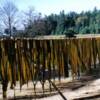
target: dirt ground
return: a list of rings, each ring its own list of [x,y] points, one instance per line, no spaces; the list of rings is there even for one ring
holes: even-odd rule
[[[71,78],[63,79],[62,79],[60,84],[58,81],[57,79],[56,81],[56,85],[63,94],[67,99],[68,100],[100,100],[100,78],[95,78],[91,76],[89,76],[85,77],[87,76],[83,77],[79,80],[74,80],[73,82]],[[38,83],[36,89],[37,87],[37,96],[34,96],[35,95],[34,93],[34,89],[32,81],[31,83],[30,81],[27,88],[27,84],[26,84],[22,86],[22,90],[20,90],[20,87],[18,83],[17,84],[15,88],[15,91],[10,89],[10,85],[9,85],[7,93],[7,98],[9,98],[9,100],[13,100],[15,97],[17,100],[63,100],[61,96],[59,95],[57,91],[54,90],[50,92],[49,89],[49,85],[47,81],[45,84],[45,88],[46,92],[44,92],[45,97],[42,98],[41,94],[43,94],[43,91],[40,89],[42,88],[40,83]],[[2,100],[2,87],[0,84],[0,100]],[[85,99],[80,99],[83,98]],[[36,99],[34,98],[36,97]]]

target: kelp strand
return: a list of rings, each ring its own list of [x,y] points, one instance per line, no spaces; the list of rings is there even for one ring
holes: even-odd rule
[[[0,40],[0,77],[2,85],[3,95],[3,97],[6,97],[6,93],[8,84],[10,81],[11,85],[11,88],[15,87],[16,83],[16,81],[19,81],[20,86],[20,90],[22,89],[22,85],[26,83],[28,84],[29,81],[33,81],[34,91],[36,95],[36,88],[37,82],[40,82],[42,86],[43,93],[44,95],[46,80],[48,80],[50,90],[51,92],[51,84],[50,82],[53,78],[54,82],[53,80],[54,84],[55,82],[56,77],[61,83],[61,78],[64,77],[68,77],[71,70],[73,79],[76,77],[80,77],[81,73],[86,72],[90,72],[93,67],[90,67],[94,65],[94,68],[95,68],[98,60],[100,64],[100,38],[98,37],[96,38],[76,38],[56,39],[40,40],[32,38],[30,39],[5,39]]]

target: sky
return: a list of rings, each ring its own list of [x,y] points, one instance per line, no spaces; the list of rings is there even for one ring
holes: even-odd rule
[[[66,13],[70,13],[68,12],[74,11],[78,13],[82,12],[83,11],[87,11],[91,10],[90,11],[94,9],[95,7],[100,10],[100,0],[11,0],[9,1],[13,1],[17,7],[18,7],[19,11],[23,11],[25,12],[28,8],[33,6],[35,9],[35,11],[42,14],[42,16],[47,15],[49,15],[53,13],[54,14],[59,14],[63,9],[65,12]],[[0,0],[0,5],[1,5],[7,0]]]
[[[59,12],[63,10],[67,13],[71,12],[69,11],[74,11],[80,13],[82,11],[94,10],[92,9],[95,7],[98,9],[100,9],[100,0],[12,0],[18,7],[20,11],[23,10],[29,9],[28,8],[28,7],[33,6],[37,12],[40,12],[44,15],[50,15],[52,13],[59,14]],[[0,1],[4,1],[5,0],[0,0]]]
[[[100,9],[100,0],[14,0],[14,1],[20,10],[25,10],[30,6],[34,6],[35,10],[42,13],[44,15],[50,15],[52,13],[58,14],[59,12],[63,10],[67,13],[71,12],[69,11],[74,11],[80,13],[82,11],[94,10],[92,9],[95,7],[98,9]]]

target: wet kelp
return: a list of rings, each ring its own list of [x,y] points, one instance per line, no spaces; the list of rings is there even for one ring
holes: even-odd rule
[[[94,69],[98,60],[100,63],[100,39],[99,37],[97,38],[75,38],[47,39],[42,39],[26,38],[2,39],[0,41],[0,76],[2,85],[3,95],[4,99],[6,97],[6,93],[8,84],[9,81],[11,83],[11,87],[12,89],[15,85],[16,87],[16,81],[19,81],[20,83],[20,90],[22,86],[22,85],[26,83],[28,86],[28,82],[31,81],[33,82],[34,90],[35,92],[36,90],[36,85],[39,80],[41,84],[43,92],[44,94],[44,87],[46,79],[49,83],[50,82],[52,78],[55,83],[55,78],[58,78],[59,82],[60,81],[62,77],[69,77],[69,72],[71,68],[71,71],[73,79],[76,77],[78,77],[79,78],[82,72],[90,72],[94,65]],[[50,92],[51,90],[51,82],[50,84]]]

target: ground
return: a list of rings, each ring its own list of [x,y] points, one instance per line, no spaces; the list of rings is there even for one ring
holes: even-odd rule
[[[68,100],[82,100],[78,98],[87,98],[85,97],[89,98],[85,100],[98,100],[96,99],[100,100],[100,78],[96,78],[96,79],[90,76],[86,76],[88,77],[84,77],[80,80],[73,81],[72,82],[70,78],[66,79],[62,79],[62,81],[61,79],[62,83],[59,83],[56,79],[56,84],[62,92],[63,94],[67,99]],[[46,90],[47,92],[44,93],[46,97],[42,98],[41,99],[40,93],[41,95],[41,91],[42,92],[40,88],[41,88],[41,86],[39,82],[37,85],[38,93],[38,97],[40,97],[40,98],[35,99],[33,95],[34,94],[33,89],[34,91],[33,87],[33,83],[31,82],[30,81],[27,88],[27,84],[23,85],[22,89],[20,92],[20,87],[18,83],[17,86],[15,88],[15,98],[19,100],[23,100],[22,98],[26,99],[27,100],[35,100],[33,99],[38,100],[63,100],[61,96],[56,92],[58,91],[55,91],[51,92],[51,93]],[[7,94],[7,98],[14,98],[14,90],[11,90],[9,86],[8,89]],[[0,100],[2,99],[2,92],[1,89],[2,91],[1,87],[2,88],[0,84]],[[45,86],[45,88],[49,89],[48,88],[48,81]],[[84,100],[86,99],[81,99]],[[92,96],[92,99],[91,98]]]
[[[98,66],[98,69],[94,70],[93,70],[92,74],[85,75],[81,77],[80,76],[80,80],[72,80],[72,78],[71,77],[64,79],[66,78],[61,78],[61,79],[60,83],[58,79],[57,80],[56,78],[55,83],[53,79],[52,81],[54,82],[58,88],[67,99],[68,100],[100,100],[100,69]],[[62,98],[54,88],[52,86],[52,90],[50,93],[50,88],[48,82],[49,81],[46,81],[45,86],[45,91],[43,95],[42,87],[39,81],[36,87],[37,96],[36,94],[35,96],[33,84],[32,82],[27,83],[29,84],[27,85],[28,84],[23,85],[21,90],[20,91],[20,86],[18,81],[17,84],[14,90],[11,90],[10,88],[10,84],[9,82],[7,94],[7,99],[12,100],[63,100]],[[0,100],[2,100],[2,85],[0,85]]]

